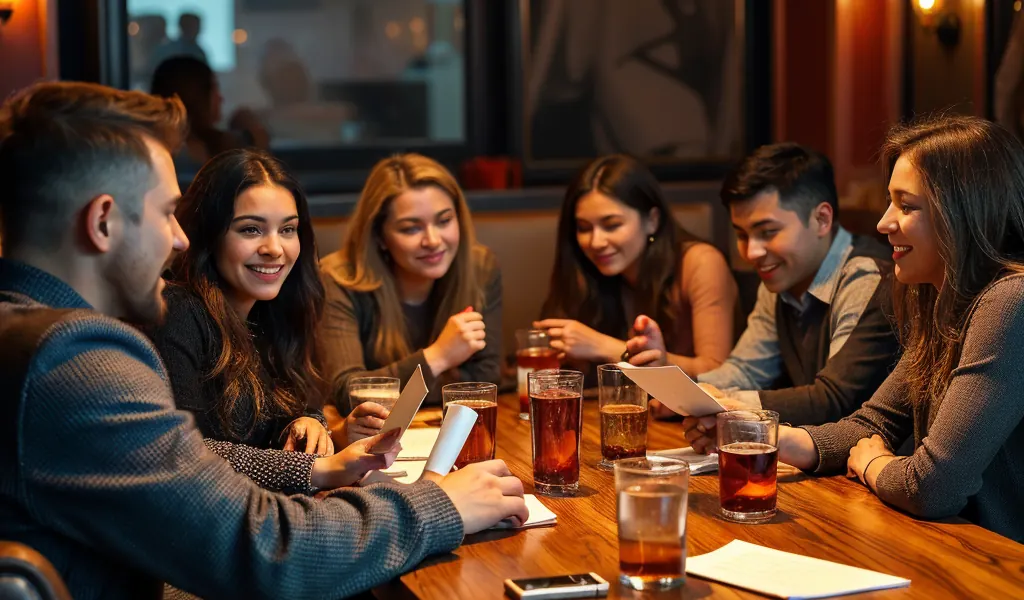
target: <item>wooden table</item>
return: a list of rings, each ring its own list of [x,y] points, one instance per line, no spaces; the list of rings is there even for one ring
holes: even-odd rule
[[[714,473],[690,477],[687,543],[690,557],[712,551],[735,539],[909,578],[911,587],[865,594],[857,598],[1024,598],[1024,546],[960,519],[932,522],[920,521],[886,506],[858,482],[839,476],[823,478],[779,471],[778,515],[767,525],[743,525],[727,522],[718,517],[718,478]],[[456,553],[428,559],[415,570],[374,591],[381,598],[411,597],[442,600],[500,598],[505,578],[535,577],[595,571],[611,583],[609,597],[762,598],[748,592],[690,576],[684,588],[658,594],[634,592],[618,584],[618,548],[613,475],[594,466],[600,459],[600,435],[596,400],[585,400],[580,493],[577,498],[540,498],[557,516],[557,526],[513,532],[485,532],[468,537]],[[518,420],[518,397],[504,394],[499,400],[497,453],[523,481],[527,493],[533,493],[530,423]],[[682,437],[679,423],[650,422],[648,448],[652,450],[680,447]]]

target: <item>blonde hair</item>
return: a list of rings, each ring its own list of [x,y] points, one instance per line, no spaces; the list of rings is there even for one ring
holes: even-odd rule
[[[341,249],[341,257],[344,268],[338,283],[352,291],[372,293],[379,314],[373,346],[373,355],[380,364],[388,364],[411,354],[400,297],[387,250],[382,248],[382,228],[392,201],[405,192],[433,186],[447,194],[453,201],[460,234],[459,246],[448,272],[435,283],[434,297],[439,298],[430,340],[437,338],[450,316],[471,305],[481,307],[482,295],[472,260],[475,237],[470,214],[463,194],[451,173],[436,161],[422,155],[410,153],[393,156],[376,163],[367,179],[350,222],[348,233]]]

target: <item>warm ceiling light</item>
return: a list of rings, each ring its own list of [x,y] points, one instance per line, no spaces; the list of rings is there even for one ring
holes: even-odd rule
[[[389,21],[385,27],[385,34],[387,38],[393,40],[397,38],[401,35],[401,26],[398,22],[394,21]]]
[[[928,11],[932,10],[935,6],[935,0],[918,0],[918,5],[923,11]]]
[[[424,32],[426,27],[425,21],[419,17],[415,17],[410,21],[409,26],[410,31],[415,34],[420,34]]]
[[[137,22],[133,21],[128,24],[128,28],[127,28],[129,36],[135,36],[140,32],[140,26]]]
[[[232,39],[235,44],[238,45],[244,44],[248,38],[248,34],[246,30],[242,29],[235,29],[232,34]]]

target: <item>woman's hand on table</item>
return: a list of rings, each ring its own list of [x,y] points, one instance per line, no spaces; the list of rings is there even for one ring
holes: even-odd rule
[[[874,490],[874,480],[885,464],[896,458],[894,454],[886,445],[882,437],[876,434],[870,437],[862,438],[849,452],[847,477],[856,478]],[[870,464],[871,478],[868,477],[868,468]]]
[[[612,337],[601,333],[575,320],[567,319],[546,319],[532,323],[534,328],[546,330],[550,338],[550,346],[560,352],[560,360],[565,357],[596,362],[617,362],[625,348],[623,342]]]

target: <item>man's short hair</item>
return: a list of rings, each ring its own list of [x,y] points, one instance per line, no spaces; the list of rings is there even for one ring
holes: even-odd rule
[[[833,229],[838,221],[839,209],[832,164],[824,154],[795,143],[779,143],[762,146],[746,157],[726,176],[721,189],[720,196],[727,209],[731,203],[750,199],[762,193],[778,191],[780,205],[795,212],[805,223],[809,221],[812,210],[822,202],[827,202],[833,209]]]
[[[178,99],[165,99],[134,91],[124,91],[90,83],[48,82],[31,86],[15,94],[0,107],[0,234],[5,250],[28,246],[39,249],[54,249],[68,235],[75,215],[90,201],[101,194],[110,194],[131,219],[140,218],[142,197],[154,184],[153,169],[144,137],[148,136],[174,152],[184,138],[186,123],[184,107]]]

